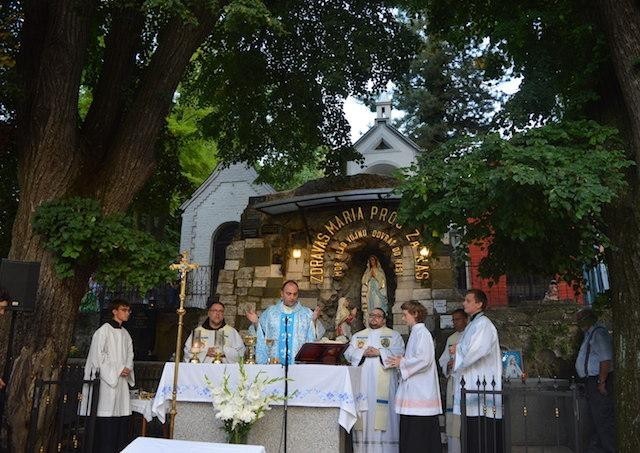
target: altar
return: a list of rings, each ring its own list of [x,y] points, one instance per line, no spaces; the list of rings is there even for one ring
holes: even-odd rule
[[[307,365],[290,365],[289,370],[288,431],[288,452],[314,451],[321,452],[345,451],[344,432],[350,432],[358,417],[359,413],[367,409],[366,395],[361,388],[361,370],[355,366]],[[221,382],[225,369],[230,378],[230,384],[235,385],[240,367],[236,364],[199,364],[181,363],[177,391],[177,413],[174,430],[174,438],[196,441],[225,442],[225,435],[221,421],[216,419],[205,377],[215,385]],[[249,444],[264,445],[268,453],[281,451],[283,442],[283,410],[281,406],[273,406],[272,410],[253,426],[248,438]],[[166,363],[152,407],[153,414],[163,421],[170,410],[172,394],[174,363]],[[284,367],[280,365],[244,365],[250,379],[260,373],[263,378],[284,378]],[[285,382],[280,381],[268,387],[265,391],[283,395]]]

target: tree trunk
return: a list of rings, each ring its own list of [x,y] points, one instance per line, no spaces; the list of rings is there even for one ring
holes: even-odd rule
[[[618,451],[629,453],[636,452],[640,443],[640,417],[637,412],[640,407],[640,337],[638,331],[640,324],[640,239],[640,208],[638,201],[640,186],[640,84],[637,57],[640,53],[640,6],[636,0],[599,0],[599,5],[610,48],[615,71],[622,93],[629,124],[628,133],[631,154],[637,165],[628,172],[629,188],[612,212],[608,213],[607,221],[612,241],[617,248],[609,253],[608,260],[612,283],[615,357],[616,413],[616,423]]]
[[[154,165],[154,146],[171,106],[173,95],[191,56],[213,28],[217,15],[206,9],[198,10],[198,23],[170,20],[160,34],[155,52],[142,80],[135,83],[137,89],[130,104],[108,81],[112,79],[125,82],[135,71],[127,65],[136,65],[132,46],[116,51],[106,51],[108,63],[103,69],[100,88],[94,93],[94,104],[105,107],[99,112],[93,110],[81,128],[78,117],[78,94],[91,25],[95,20],[96,0],[51,1],[26,4],[21,58],[25,100],[19,112],[20,159],[19,164],[20,199],[13,229],[10,258],[23,261],[42,261],[36,310],[34,314],[19,314],[14,344],[17,354],[9,384],[6,414],[11,430],[12,451],[25,451],[29,424],[38,423],[37,444],[47,450],[54,425],[53,407],[42,412],[38,420],[29,420],[35,379],[57,377],[59,368],[66,361],[80,300],[86,288],[91,268],[76,268],[74,277],[62,280],[55,275],[53,257],[45,250],[42,238],[34,234],[31,223],[35,209],[44,202],[80,194],[98,199],[106,213],[124,212],[152,173]],[[120,45],[118,37],[127,35],[123,27],[116,27],[109,42],[114,46]],[[140,16],[130,11],[123,11],[132,27],[140,27]],[[5,322],[3,336],[7,335]]]

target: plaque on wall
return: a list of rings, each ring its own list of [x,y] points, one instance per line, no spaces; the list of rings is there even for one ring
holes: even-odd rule
[[[434,300],[433,303],[435,312],[439,314],[443,314],[447,312],[447,304],[446,300]]]

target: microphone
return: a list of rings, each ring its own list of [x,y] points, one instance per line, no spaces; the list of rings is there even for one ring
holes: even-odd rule
[[[289,333],[288,328],[289,320],[289,316],[285,315],[284,319],[285,325],[285,353],[284,374],[285,378],[284,383],[284,397],[283,408],[284,422],[283,426],[284,430],[284,453],[287,453],[288,422],[288,382],[289,360]]]

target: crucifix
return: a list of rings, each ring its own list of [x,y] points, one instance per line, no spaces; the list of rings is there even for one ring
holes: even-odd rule
[[[178,375],[182,342],[183,318],[186,311],[184,307],[184,303],[186,298],[186,285],[188,272],[195,270],[199,267],[197,263],[190,263],[188,259],[189,251],[183,251],[179,262],[170,265],[171,270],[178,271],[180,276],[180,293],[179,298],[180,304],[177,310],[178,318],[178,329],[176,343],[172,396],[172,401],[170,413],[170,426],[169,437],[173,440],[174,434],[175,417],[177,413],[177,391]]]

